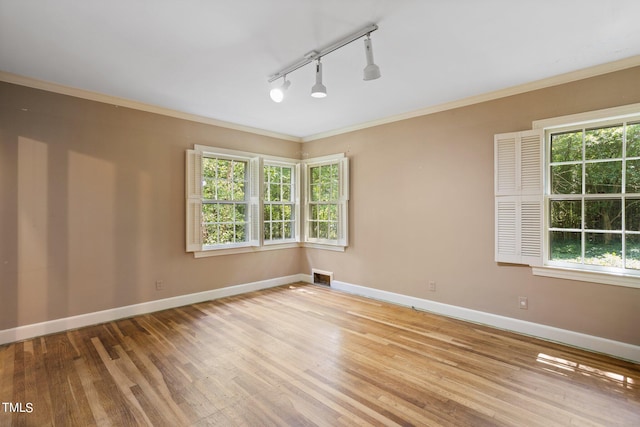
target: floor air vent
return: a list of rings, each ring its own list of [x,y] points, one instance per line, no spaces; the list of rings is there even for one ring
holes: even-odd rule
[[[313,283],[315,284],[327,286],[331,286],[332,278],[333,278],[333,274],[334,273],[325,271],[313,269],[312,270]]]

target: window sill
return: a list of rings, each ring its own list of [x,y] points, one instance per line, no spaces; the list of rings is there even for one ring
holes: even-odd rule
[[[310,248],[326,250],[340,252],[345,252],[346,247],[342,246],[338,246],[327,244],[315,243],[311,242],[307,242],[302,244],[302,246],[306,248]]]
[[[292,242],[280,243],[266,243],[262,246],[244,246],[228,248],[212,249],[202,251],[194,252],[194,258],[202,258],[237,254],[261,252],[266,251],[286,249],[297,248],[301,247],[319,249],[331,251],[344,252],[346,247],[325,244],[305,242],[307,243],[291,241]]]
[[[224,249],[212,249],[193,253],[195,258],[203,258],[208,257],[230,255],[246,253],[250,253],[284,249],[297,248],[301,246],[299,242],[291,242],[293,243],[271,244],[260,246],[247,246]]]
[[[640,276],[626,275],[622,274],[598,272],[573,269],[562,267],[546,266],[544,267],[532,267],[532,271],[533,275],[573,280],[597,283],[609,285],[638,288],[640,288]]]

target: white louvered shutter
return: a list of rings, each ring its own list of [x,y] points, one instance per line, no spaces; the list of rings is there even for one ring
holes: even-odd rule
[[[186,155],[185,180],[186,212],[186,251],[190,252],[202,251],[202,153],[198,150],[187,150]]]
[[[295,240],[298,242],[302,241],[301,232],[302,228],[301,225],[302,220],[301,213],[301,188],[303,181],[301,174],[301,166],[298,162],[294,167],[295,179],[293,180],[294,188],[294,200],[295,204],[294,211],[294,226]]]
[[[263,219],[262,216],[262,198],[263,174],[262,159],[258,157],[250,159],[249,164],[250,193],[249,196],[249,241],[252,246],[262,246],[263,237],[261,232]]]
[[[494,140],[495,180],[495,258],[497,262],[521,263],[536,266],[542,265],[543,225],[543,187],[542,183],[543,171],[543,130],[528,131],[496,135]]]
[[[340,186],[338,212],[338,234],[337,245],[346,247],[348,244],[348,211],[349,189],[349,165],[348,158],[346,157],[339,160],[339,182]]]

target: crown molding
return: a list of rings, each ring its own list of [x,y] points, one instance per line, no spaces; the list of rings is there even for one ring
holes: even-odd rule
[[[640,55],[638,55],[616,61],[562,74],[544,79],[457,100],[408,112],[304,137],[299,137],[233,123],[170,109],[95,92],[80,89],[0,71],[0,81],[94,101],[106,103],[185,120],[221,127],[294,142],[309,142],[368,128],[472,105],[581,80],[630,68],[640,66]]]
[[[237,124],[197,115],[154,105],[77,88],[67,86],[23,76],[11,73],[0,71],[0,81],[55,93],[118,106],[190,121],[241,131],[288,141],[301,142],[301,138],[285,134]]]
[[[558,75],[540,80],[457,100],[404,113],[339,129],[303,137],[301,142],[309,142],[363,129],[436,113],[481,103],[546,88],[581,80],[630,68],[640,66],[640,55],[620,60]]]

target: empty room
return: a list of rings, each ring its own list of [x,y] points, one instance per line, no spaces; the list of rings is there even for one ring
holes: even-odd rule
[[[150,1],[0,0],[0,426],[640,426],[640,25],[640,2],[635,0],[475,1],[352,0]]]

